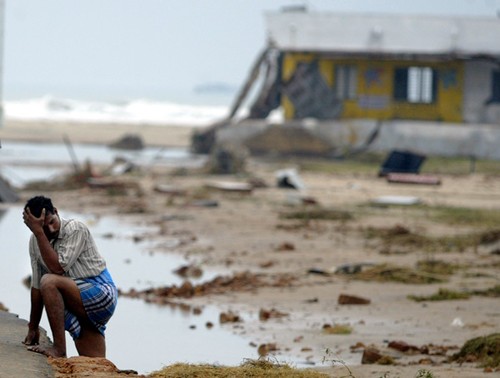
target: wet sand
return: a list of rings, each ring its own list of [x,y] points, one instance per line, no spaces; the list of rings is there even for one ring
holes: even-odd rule
[[[226,291],[220,294],[172,298],[187,305],[217,304],[221,311],[255,315],[250,318],[226,326],[257,347],[269,346],[276,349],[273,353],[290,356],[332,376],[347,375],[347,369],[338,361],[344,361],[355,377],[415,376],[419,369],[427,369],[442,378],[492,376],[471,364],[461,365],[445,362],[447,355],[458,351],[466,340],[500,331],[498,299],[475,295],[466,300],[414,302],[407,295],[430,295],[442,288],[457,290],[485,289],[498,284],[498,255],[491,254],[493,246],[428,254],[420,249],[406,250],[393,244],[390,249],[379,239],[368,239],[364,231],[370,228],[405,229],[421,235],[440,236],[472,232],[472,227],[438,223],[425,214],[403,207],[376,208],[365,206],[376,197],[393,195],[417,197],[430,206],[450,206],[500,210],[500,178],[484,175],[442,176],[442,186],[390,184],[373,174],[350,174],[299,172],[306,188],[305,194],[275,186],[275,170],[291,167],[286,163],[251,159],[248,169],[268,186],[247,194],[207,189],[207,185],[218,181],[245,181],[241,177],[194,174],[173,175],[171,171],[151,171],[136,179],[139,190],[129,190],[126,196],[110,196],[103,190],[84,188],[76,190],[47,192],[60,207],[76,211],[118,215],[129,220],[161,225],[156,239],[178,237],[181,242],[174,252],[166,249],[164,253],[180,253],[201,267],[224,268],[229,276],[246,271],[261,275],[275,283],[256,287],[251,290]],[[100,143],[112,141],[129,132],[140,133],[149,145],[188,146],[191,129],[182,127],[115,125],[87,125],[8,123],[0,132],[0,139],[50,141],[67,134],[73,142]],[[357,280],[353,275],[330,274],[342,264],[383,263],[412,268],[417,262],[426,259],[440,260],[466,267],[450,276],[446,282],[430,284],[410,284]],[[324,208],[349,211],[356,215],[351,221],[307,221],[287,220],[279,215],[300,208],[301,194],[313,198]],[[362,352],[370,345],[394,358],[397,365],[361,365]],[[428,346],[435,354],[404,353],[387,347],[389,341],[401,341],[419,347]],[[337,302],[341,293],[370,299],[368,305],[342,305]],[[326,325],[349,325],[353,331],[349,334],[330,334]],[[160,184],[178,189],[182,196],[159,192],[154,189]],[[218,203],[216,207],[194,205],[200,197]],[[270,314],[278,312],[283,315],[259,321],[261,310]],[[23,191],[23,199],[34,193]]]

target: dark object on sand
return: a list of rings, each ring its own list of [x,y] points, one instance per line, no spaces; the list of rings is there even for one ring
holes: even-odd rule
[[[130,134],[126,134],[120,139],[114,142],[109,144],[110,149],[111,148],[127,150],[141,150],[144,148],[144,144],[142,138],[138,135]]]
[[[393,150],[383,164],[379,172],[379,176],[385,176],[390,173],[419,173],[421,165],[422,165],[426,158],[424,155],[422,155],[406,151],[401,151]]]
[[[343,305],[363,305],[370,304],[371,300],[369,299],[357,296],[345,294],[340,294],[338,298],[338,304]]]

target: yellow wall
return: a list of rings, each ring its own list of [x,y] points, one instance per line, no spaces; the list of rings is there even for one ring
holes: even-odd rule
[[[325,81],[333,89],[334,81],[335,65],[351,65],[357,67],[357,98],[344,101],[341,118],[404,119],[425,120],[434,120],[448,122],[462,122],[463,63],[459,62],[428,62],[357,60],[336,60],[324,58],[319,58],[319,67]],[[438,72],[437,96],[435,102],[430,104],[412,103],[397,101],[393,99],[394,69],[416,66],[431,67]],[[318,58],[312,54],[287,54],[283,61],[283,82],[287,82],[291,77],[298,63],[310,62]],[[284,94],[282,101],[285,119],[293,119],[294,107],[290,100]]]

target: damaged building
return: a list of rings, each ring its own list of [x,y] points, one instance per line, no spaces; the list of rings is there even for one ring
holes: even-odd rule
[[[313,12],[300,7],[267,13],[265,17],[268,39],[267,46],[257,59],[227,118],[200,134],[193,136],[193,147],[200,152],[201,141],[212,143],[233,141],[246,145],[252,152],[305,153],[331,155],[368,149],[384,151],[394,148],[415,150],[421,153],[447,156],[458,155],[500,159],[500,154],[495,147],[500,140],[500,18],[485,17],[361,14]],[[245,118],[237,118],[236,114],[251,92],[257,86],[256,94]],[[275,122],[269,116],[272,112],[281,114],[281,122]]]

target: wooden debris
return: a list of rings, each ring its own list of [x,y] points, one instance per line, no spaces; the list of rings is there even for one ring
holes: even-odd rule
[[[422,185],[441,185],[441,180],[439,177],[431,175],[423,175],[411,173],[389,173],[386,177],[387,181],[391,183],[415,184]]]
[[[158,184],[154,187],[154,191],[160,193],[168,194],[174,196],[184,196],[186,193],[186,191],[182,189],[166,184]]]
[[[343,305],[353,304],[356,305],[361,305],[370,304],[372,300],[356,296],[344,294],[340,294],[338,298],[338,304]]]
[[[208,188],[214,189],[222,191],[234,192],[245,193],[250,193],[253,191],[253,187],[251,184],[239,182],[217,181],[218,182],[214,182],[206,184]]]

